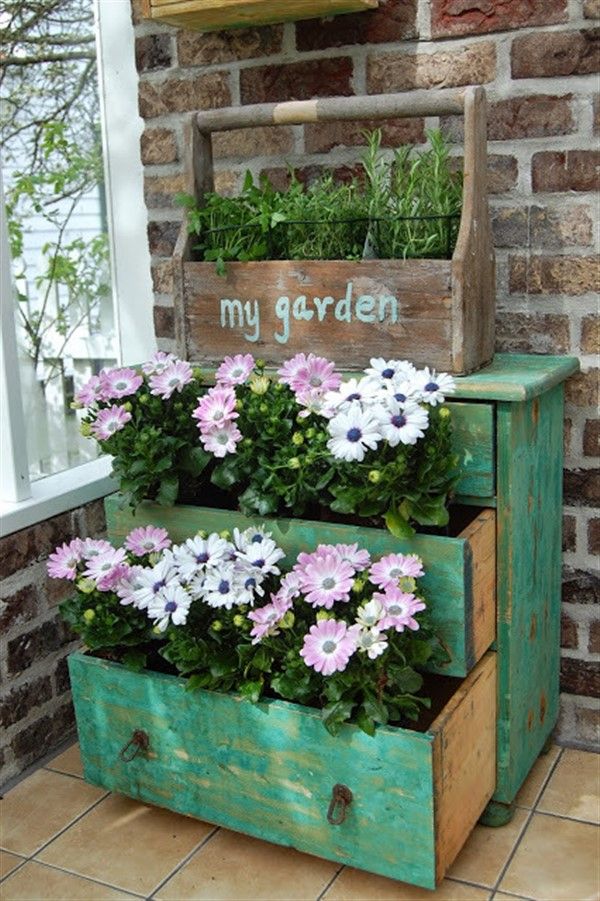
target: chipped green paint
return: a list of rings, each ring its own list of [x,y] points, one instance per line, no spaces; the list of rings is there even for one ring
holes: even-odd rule
[[[430,600],[430,612],[434,626],[450,656],[450,661],[436,671],[455,676],[466,676],[474,663],[472,624],[473,594],[473,562],[470,546],[466,539],[424,535],[416,535],[413,539],[399,540],[386,530],[302,520],[245,517],[241,513],[217,509],[183,505],[167,508],[144,502],[133,515],[128,508],[120,508],[120,498],[115,495],[105,499],[108,533],[112,540],[120,543],[132,528],[148,524],[160,525],[166,528],[174,541],[183,541],[201,529],[218,532],[236,526],[242,529],[251,525],[267,522],[274,539],[292,560],[301,551],[312,551],[320,543],[358,543],[376,556],[394,552],[415,553],[422,557],[426,573],[421,582],[425,596]]]
[[[458,455],[461,475],[456,488],[457,502],[476,502],[475,499],[492,498],[495,493],[495,446],[494,405],[488,403],[482,404],[453,402],[448,405],[451,409],[454,431],[453,442],[455,451]]]
[[[428,888],[435,888],[436,848],[434,829],[434,787],[433,734],[380,726],[374,739],[354,727],[346,725],[335,739],[324,730],[318,711],[281,701],[268,701],[254,705],[235,696],[203,691],[185,692],[183,679],[156,673],[133,673],[118,665],[76,653],[68,658],[85,779],[93,784],[276,843]],[[355,796],[343,824],[334,827],[327,822],[327,811],[335,783],[347,784]],[[136,728],[148,732],[150,750],[127,763],[118,756]]]
[[[468,376],[456,377],[457,390],[454,397],[465,399],[510,401],[525,401],[541,394],[561,383],[579,370],[579,360],[574,357],[567,357],[514,354],[497,354],[492,363],[481,370]]]

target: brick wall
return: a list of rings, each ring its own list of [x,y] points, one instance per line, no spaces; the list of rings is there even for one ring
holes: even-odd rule
[[[66,660],[66,656],[78,644],[59,616],[58,605],[72,590],[72,583],[50,579],[45,571],[47,558],[57,545],[78,536],[100,537],[106,529],[102,501],[96,501],[82,508],[70,511],[0,539],[0,559],[2,563],[0,586],[0,722],[3,737],[0,749],[0,785],[63,742],[75,730]]]
[[[597,667],[600,639],[597,602],[600,594],[595,557],[600,549],[597,400],[598,396],[598,313],[595,292],[599,287],[597,186],[600,155],[598,151],[599,103],[594,101],[599,65],[599,0],[529,0],[493,2],[479,0],[383,0],[378,11],[277,26],[203,35],[143,21],[134,0],[140,112],[146,122],[141,146],[149,220],[148,232],[156,297],[155,329],[164,350],[173,347],[172,289],[169,262],[181,218],[172,196],[185,187],[182,166],[184,123],[194,109],[322,96],[379,93],[483,83],[489,93],[489,183],[497,259],[498,349],[539,353],[575,354],[581,358],[582,372],[567,385],[562,664],[562,737],[586,744],[594,742],[600,728]],[[356,162],[364,122],[257,129],[215,137],[216,184],[221,193],[235,193],[245,169],[267,173],[278,186],[286,182],[286,160],[302,169],[307,179],[326,162],[343,176]],[[412,119],[389,123],[384,128],[385,144],[424,141],[424,128],[437,124],[435,120]],[[441,122],[453,141],[460,142],[460,119]]]

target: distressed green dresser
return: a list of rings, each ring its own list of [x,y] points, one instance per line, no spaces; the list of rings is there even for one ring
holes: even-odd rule
[[[291,520],[269,521],[276,539],[289,554],[324,541],[359,541],[374,553],[387,553],[392,547],[420,553],[427,564],[430,610],[451,657],[445,671],[454,686],[423,731],[382,727],[372,740],[350,725],[334,740],[325,733],[314,711],[275,700],[253,706],[234,697],[206,692],[185,694],[180,678],[158,674],[130,673],[119,666],[79,654],[71,656],[70,667],[85,774],[90,782],[283,844],[430,888],[440,881],[482,812],[484,822],[497,826],[509,819],[515,795],[550,735],[558,714],[563,415],[563,382],[578,369],[577,359],[498,354],[493,363],[478,373],[457,379],[457,391],[451,405],[462,472],[456,500],[462,511],[456,531],[447,537],[421,536],[401,543],[382,530]],[[198,507],[163,508],[144,503],[134,516],[113,497],[106,500],[109,536],[118,541],[134,526],[151,522],[166,526],[174,540],[182,540],[199,528],[221,529],[243,519],[238,514]],[[325,815],[335,782],[351,786],[354,799],[344,825],[332,825]],[[120,750],[140,728],[150,738],[145,753],[123,761]],[[379,842],[382,824],[390,841]]]

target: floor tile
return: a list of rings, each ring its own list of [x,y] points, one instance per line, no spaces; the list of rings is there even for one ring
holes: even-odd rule
[[[501,827],[475,826],[465,846],[448,872],[450,877],[491,887],[495,885],[526,823],[529,814],[527,810],[517,808],[511,822]]]
[[[544,901],[572,901],[576,899],[597,899],[599,885],[598,844],[599,832],[596,826],[534,812],[528,827],[500,885],[501,890]]]
[[[279,899],[286,901],[316,899],[337,871],[339,865],[301,853],[291,848],[285,848],[223,829],[207,842],[181,870],[155,896],[168,901],[184,901],[189,898],[198,901],[250,901]]]
[[[8,792],[0,803],[0,814],[3,823],[2,844],[5,849],[28,856],[33,853],[103,796],[105,792],[72,777],[40,769]]]
[[[24,858],[13,854],[6,851],[0,850],[0,879],[8,875],[16,867],[23,862]]]
[[[45,866],[35,862],[29,862],[1,885],[1,893],[2,901],[34,901],[39,898],[48,901],[107,901],[132,900],[133,896],[74,875]]]
[[[539,811],[557,814],[596,823],[600,823],[600,755],[589,752],[570,749],[565,749],[561,758],[538,804]]]
[[[493,901],[527,901],[529,900],[519,895],[509,894],[501,892],[496,892],[493,897]]]
[[[323,901],[375,901],[445,901],[482,901],[491,897],[488,890],[467,885],[447,879],[442,882],[434,892],[352,868],[344,868],[324,896]]]
[[[70,829],[54,841],[40,854],[39,859],[81,874],[139,894],[149,894],[214,828],[200,821],[159,808],[148,806],[119,795],[111,795]]]
[[[561,751],[560,747],[553,744],[548,752],[538,757],[515,799],[515,803],[519,806],[529,808],[534,807],[547,777]]]
[[[75,743],[61,754],[51,760],[46,766],[46,768],[79,777],[83,777],[83,768],[78,743]]]

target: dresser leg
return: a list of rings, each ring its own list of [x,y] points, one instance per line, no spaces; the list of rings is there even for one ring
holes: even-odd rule
[[[515,803],[506,804],[492,800],[488,804],[479,820],[479,824],[490,827],[500,827],[506,825],[512,820],[515,810]]]

